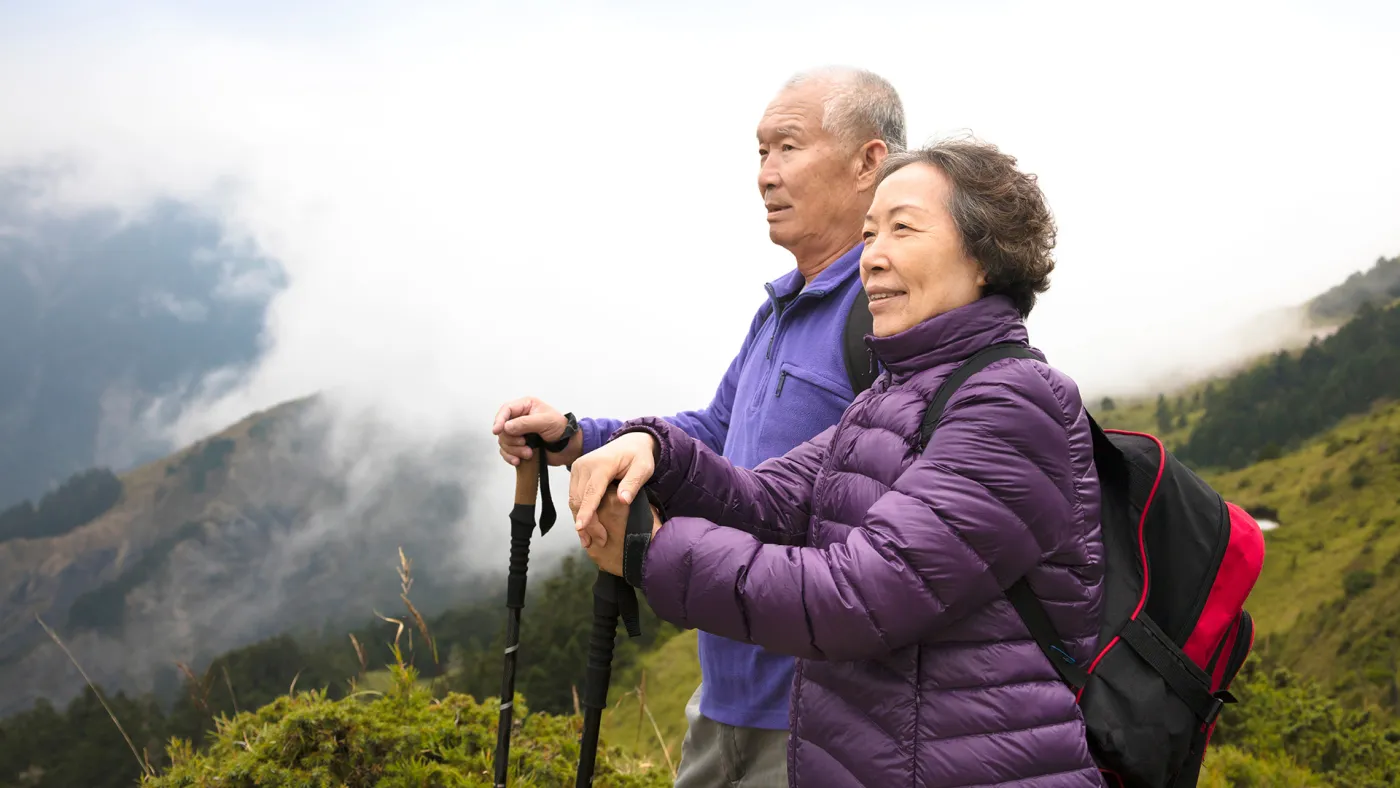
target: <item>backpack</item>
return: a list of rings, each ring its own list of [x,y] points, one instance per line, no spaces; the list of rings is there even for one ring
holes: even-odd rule
[[[854,394],[858,395],[872,384],[878,375],[878,368],[871,353],[864,343],[864,337],[873,332],[873,317],[868,306],[868,296],[863,286],[858,286],[844,326],[843,335],[843,353],[846,372]]]
[[[1097,653],[1087,666],[1073,660],[1024,577],[1005,591],[1037,644],[1075,694],[1085,720],[1090,750],[1108,784],[1119,788],[1183,788],[1197,785],[1202,761],[1223,704],[1237,702],[1228,689],[1254,644],[1253,621],[1243,606],[1262,569],[1265,549],[1261,528],[1245,510],[1229,502],[1171,454],[1154,435],[1102,428],[1090,416],[1095,462],[1102,486],[1102,536],[1105,548],[1105,594]],[[1024,345],[993,345],[968,359],[939,387],[923,418],[918,449],[926,447],[949,399],[960,384],[995,360],[1010,358],[1038,359]]]

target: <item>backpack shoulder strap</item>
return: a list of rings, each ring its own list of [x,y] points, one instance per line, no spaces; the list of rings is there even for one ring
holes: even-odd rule
[[[992,345],[980,351],[964,362],[942,382],[924,414],[917,448],[921,452],[927,447],[935,427],[941,418],[946,405],[958,388],[972,376],[993,362],[1008,358],[1022,358],[1039,360],[1037,356],[1024,346],[1017,344],[1004,343]]]
[[[863,338],[873,331],[873,318],[868,307],[868,297],[863,286],[857,286],[854,298],[844,326],[843,339],[844,360],[849,382],[855,396],[871,386],[878,375],[878,370],[869,355]]]
[[[1085,671],[1067,651],[1042,605],[1031,590],[1025,577],[1021,577],[1006,590],[1006,595],[1022,619],[1034,640],[1063,680],[1077,691],[1083,688],[1088,679]],[[921,427],[919,451],[926,448],[948,402],[959,387],[973,375],[995,361],[1008,358],[1039,359],[1029,349],[1021,345],[1008,343],[993,345],[975,354],[956,369],[939,387],[925,412]]]

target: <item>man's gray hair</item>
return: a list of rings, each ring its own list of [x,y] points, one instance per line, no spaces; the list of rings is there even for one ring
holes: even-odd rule
[[[812,81],[829,83],[830,87],[824,101],[823,129],[854,145],[860,145],[873,138],[881,139],[892,152],[902,151],[907,147],[905,112],[900,97],[889,81],[868,70],[846,66],[830,65],[804,71],[791,77],[784,85],[784,91]]]

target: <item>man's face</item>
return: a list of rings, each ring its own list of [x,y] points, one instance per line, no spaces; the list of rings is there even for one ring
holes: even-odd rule
[[[812,243],[848,218],[848,214],[863,216],[857,186],[858,152],[822,128],[823,100],[827,87],[818,81],[781,92],[768,106],[757,128],[761,165],[758,182],[767,212],[771,241],[792,251],[806,243]]]

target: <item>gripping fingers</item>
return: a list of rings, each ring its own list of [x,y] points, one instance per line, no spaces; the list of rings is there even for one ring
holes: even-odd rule
[[[576,529],[581,531],[591,525],[599,502],[610,481],[595,468],[590,467],[583,479],[571,479],[570,505],[574,512]]]

